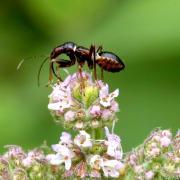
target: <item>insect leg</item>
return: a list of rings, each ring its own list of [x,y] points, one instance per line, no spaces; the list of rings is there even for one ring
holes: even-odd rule
[[[98,53],[102,52],[102,46],[103,45],[99,46],[96,52]]]
[[[94,76],[95,80],[97,80],[97,76],[96,67],[96,58],[95,60],[96,56],[95,58],[96,54],[95,46],[93,45],[91,45],[89,53],[89,56],[92,58],[93,55],[93,62]]]
[[[99,53],[103,52],[102,51],[102,46],[99,46],[96,52]],[[101,70],[101,80],[105,79],[104,78],[104,73],[102,72],[104,72],[102,67]]]
[[[38,71],[38,86],[40,86],[40,75],[42,68],[45,63],[49,58],[50,57],[46,57],[41,64],[41,65]]]
[[[83,90],[85,88],[84,81],[82,73],[82,65],[80,64],[79,63],[78,68],[80,76],[81,84],[81,90]]]
[[[101,70],[101,80],[104,80],[104,72],[102,67]]]
[[[57,59],[53,60],[53,64],[55,62],[57,65],[58,69],[62,68],[69,67],[75,64],[75,58],[70,58],[70,60],[61,59]],[[54,75],[61,81],[63,80],[61,78],[58,74],[57,76],[57,72],[54,70],[54,66],[52,64],[51,68]]]
[[[61,81],[63,81],[60,76],[58,76],[54,68],[54,62],[57,63],[57,60],[54,59],[51,63],[50,66],[50,73],[49,80],[51,83],[52,79],[52,78],[53,73],[55,77]],[[57,69],[56,68],[56,70],[57,70]]]

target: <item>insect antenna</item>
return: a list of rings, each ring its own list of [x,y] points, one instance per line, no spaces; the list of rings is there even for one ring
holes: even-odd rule
[[[33,56],[21,59],[19,63],[18,64],[16,69],[19,70],[20,70],[20,69],[22,65],[25,61],[35,59],[47,57],[47,55],[42,55],[38,56]]]
[[[17,68],[18,71],[24,62],[24,59],[23,59],[18,63]]]

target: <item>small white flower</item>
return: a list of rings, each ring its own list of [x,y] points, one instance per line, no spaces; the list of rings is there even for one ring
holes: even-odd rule
[[[61,81],[61,86],[66,88],[69,84],[71,82],[72,76],[70,75],[67,77],[66,78],[62,83]]]
[[[22,160],[22,164],[26,167],[30,167],[33,163],[36,163],[36,161],[41,161],[45,160],[45,156],[44,155],[41,151],[35,150],[28,152],[27,157]]]
[[[109,94],[111,95],[108,95],[112,98],[110,99],[113,99],[119,95],[119,89],[117,89],[113,92]]]
[[[57,111],[58,109],[59,111],[61,103],[59,102],[55,103],[49,103],[48,105],[48,109]]]
[[[84,127],[84,123],[82,121],[78,121],[75,123],[75,127],[78,129],[82,129]]]
[[[157,143],[153,142],[150,144],[151,150],[153,148],[157,148]]]
[[[113,101],[112,100],[110,110],[113,112],[118,112],[119,110],[119,104],[117,102]]]
[[[77,164],[76,165],[74,169],[74,174],[78,177],[82,179],[84,179],[87,175],[87,168],[86,164],[87,166],[86,162],[84,162],[83,160],[81,161]]]
[[[63,161],[61,157],[59,157],[59,154],[48,154],[46,157],[47,161],[51,162],[49,163],[53,165],[58,165],[63,163]]]
[[[159,142],[161,137],[158,135],[154,135],[153,138],[153,140],[157,141],[158,142]]]
[[[105,141],[105,143],[108,147],[107,148],[107,154],[110,156],[115,158],[116,159],[121,159],[123,154],[121,144],[120,145],[121,141],[120,138],[118,138],[120,137],[114,134],[110,134],[108,129],[106,126],[105,129],[106,136],[108,140],[109,141]]]
[[[100,122],[97,120],[92,120],[91,125],[92,123],[92,128],[98,128],[100,126]]]
[[[66,132],[62,132],[62,134],[60,138],[60,144],[62,145],[66,145],[67,146],[71,144],[72,144],[71,134],[70,136],[70,134]]]
[[[4,147],[9,149],[8,150],[3,156],[5,158],[10,159],[8,158],[23,159],[25,157],[25,153],[24,152],[20,146],[12,145],[7,145]]]
[[[22,164],[26,167],[30,167],[32,165],[33,161],[33,159],[29,157],[26,157],[26,158],[22,160]]]
[[[163,130],[161,133],[162,136],[167,136],[165,137],[171,138],[172,136],[172,132],[171,134],[170,130]]]
[[[90,111],[90,114],[94,116],[94,117],[99,116],[101,115],[101,111],[100,106],[96,105],[93,105]]]
[[[54,151],[58,153],[59,152],[60,152],[63,145],[59,144],[55,144],[51,146]]]
[[[174,157],[173,160],[175,163],[180,163],[180,157]]]
[[[114,160],[104,160],[101,165],[101,166],[103,170],[104,176],[107,177],[111,177],[116,178],[120,176],[120,170],[124,168],[123,162],[122,164],[120,161]]]
[[[93,155],[90,159],[90,163],[89,161],[90,166],[94,169],[99,170],[101,169],[102,159],[100,155]]]
[[[108,85],[104,86],[100,91],[100,104],[105,107],[110,107],[111,105],[111,101],[116,97],[119,95],[119,89],[117,89],[113,92],[109,94],[108,93]]]
[[[129,158],[129,161],[130,165],[135,166],[137,163],[137,156],[135,154],[131,154]]]
[[[74,121],[75,119],[75,112],[74,112],[70,110],[71,111],[67,111],[64,116],[66,122],[67,121]]]
[[[160,149],[158,147],[154,147],[154,149],[153,147],[149,153],[150,155],[154,157],[159,155],[160,153]]]
[[[153,171],[149,171],[145,173],[145,178],[146,180],[150,180],[153,179],[154,175],[154,172]]]
[[[73,103],[71,95],[71,90],[69,86],[66,87],[66,84],[67,86],[69,80],[66,81],[68,82],[62,83],[56,84],[54,85],[52,93],[49,95],[50,101],[48,105],[48,108],[51,110],[55,111],[59,111],[63,112],[64,110],[65,109],[70,108]]]
[[[64,111],[64,109],[70,108],[71,104],[66,100],[61,101],[56,103],[49,103],[48,105],[48,109],[56,111],[60,110],[58,111]]]
[[[97,179],[95,178],[101,178],[101,173],[97,170],[93,169],[90,173],[90,177]]]
[[[171,144],[171,140],[166,136],[165,136],[160,139],[160,143],[162,147],[167,147]]]
[[[65,163],[65,169],[68,170],[71,168],[72,160],[72,159],[75,155],[74,152],[69,149],[65,146],[59,145],[54,145],[52,146],[53,150],[57,152],[57,154],[51,154],[47,155],[46,159],[51,163],[49,164],[55,165],[59,165],[63,163]]]
[[[100,90],[99,93],[100,98],[106,98],[107,97],[109,92],[109,88],[108,84],[104,85],[103,85]]]
[[[93,146],[92,145],[92,141],[91,143],[90,135],[84,131],[83,130],[79,132],[81,133],[79,134],[74,138],[74,142],[77,146],[85,148]]]
[[[138,174],[139,174],[143,173],[143,169],[142,165],[138,165],[134,167],[135,172]]]
[[[102,112],[102,117],[104,120],[108,120],[112,115],[112,112],[110,110],[106,109],[105,108]]]
[[[53,90],[52,93],[48,96],[53,102],[57,102],[60,101],[61,97],[65,95],[65,93],[60,87],[58,84],[56,84],[53,86]]]

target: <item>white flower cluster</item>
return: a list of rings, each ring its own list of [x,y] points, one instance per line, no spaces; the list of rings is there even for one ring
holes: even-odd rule
[[[163,151],[163,149],[168,148],[172,141],[172,135],[170,131],[168,130],[164,130],[160,132],[158,131],[153,132],[152,137],[146,144],[145,148],[145,152],[147,157],[156,157],[160,155]]]
[[[128,153],[122,158],[123,153],[122,151],[120,138],[115,134],[109,132],[108,128],[105,127],[105,132],[106,138],[102,140],[95,140],[91,138],[90,134],[83,130],[81,130],[73,139],[69,133],[63,132],[61,136],[58,144],[52,145],[52,149],[45,144],[39,148],[28,152],[23,151],[21,147],[14,145],[9,145],[5,147],[9,149],[4,154],[0,155],[0,179],[4,180],[19,179],[76,179],[80,178],[85,179],[143,179],[147,180],[160,179],[179,179],[180,175],[180,131],[172,138],[171,132],[168,130],[162,130],[158,129],[152,132],[142,145],[139,146]],[[158,154],[151,152],[156,152],[153,148],[159,148]],[[170,138],[170,144],[168,143]],[[154,143],[156,143],[156,147],[155,147]]]
[[[134,149],[123,157],[120,137],[113,133],[109,132],[108,125],[114,129],[115,122],[117,119],[116,114],[119,110],[118,104],[114,99],[120,94],[118,89],[109,94],[109,86],[101,81],[93,82],[89,74],[82,72],[82,74],[76,73],[67,77],[64,82],[59,82],[53,86],[53,90],[49,97],[49,102],[48,107],[57,122],[61,122],[65,128],[78,130],[77,134],[73,139],[70,133],[63,132],[60,137],[58,144],[53,144],[50,149],[45,143],[39,148],[28,152],[24,152],[21,147],[12,145],[7,146],[8,151],[0,156],[0,179],[4,180],[33,179],[121,179],[137,179],[141,180],[166,179],[180,179],[180,129],[173,139],[172,134],[169,130],[163,130],[157,129],[151,133],[149,137],[145,140],[143,144]],[[103,129],[105,129],[105,138],[102,140]]]
[[[85,130],[93,128],[102,128],[111,125],[113,121],[117,121],[116,114],[119,110],[118,103],[113,99],[119,95],[119,90],[117,89],[113,92],[109,94],[109,89],[108,85],[100,81],[93,82],[90,75],[84,72],[83,72],[81,77],[78,72],[68,76],[65,80],[54,85],[52,93],[49,96],[49,102],[48,107],[57,122],[61,122],[65,128],[71,128],[79,130]]]
[[[64,165],[65,167],[64,177],[74,175],[82,178],[87,177],[92,177],[96,178],[105,177],[111,177],[115,178],[120,177],[123,172],[124,168],[124,164],[120,161],[122,158],[122,151],[120,139],[117,135],[109,133],[109,131],[106,126],[106,140],[93,140],[88,133],[83,130],[78,133],[72,141],[71,135],[65,132],[62,133],[60,140],[58,144],[52,145],[52,149],[57,153],[47,155],[46,159],[53,165],[56,166],[60,165]]]
[[[150,136],[146,139],[143,145],[141,145],[135,149],[127,156],[125,161],[126,161],[129,167],[129,174],[132,174],[132,179],[142,179],[151,180],[156,178],[154,177],[158,177],[164,179],[175,179],[179,177],[180,177],[180,152],[178,148],[180,145],[180,140],[178,143],[178,132],[177,134],[173,139],[172,137],[172,133],[168,130],[162,130],[158,129],[154,131],[153,131]]]
[[[21,147],[14,145],[7,145],[6,148],[8,148],[8,151],[4,153],[4,154],[0,156],[0,179],[4,180],[19,179],[32,179],[37,178],[42,179],[44,175],[45,176],[47,172],[43,172],[42,169],[47,167],[48,166],[48,162],[46,159],[46,157],[43,151],[39,149],[35,149],[26,153],[23,151]]]
[[[17,161],[15,161],[18,165],[22,165],[23,167],[27,167],[27,168],[31,167],[36,164],[40,163],[44,163],[48,161],[46,161],[46,156],[44,154],[41,150],[35,149],[31,151],[30,151],[27,153],[24,152],[21,147],[14,145],[9,145],[5,147],[9,149],[3,156],[6,160],[14,159]]]

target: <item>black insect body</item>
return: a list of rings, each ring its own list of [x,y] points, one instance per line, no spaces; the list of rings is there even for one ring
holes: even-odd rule
[[[91,47],[90,50],[87,48],[80,46],[79,45],[75,51],[75,54],[77,58],[77,62],[81,65],[84,65],[85,61],[87,61],[88,66],[91,70],[93,68],[93,64],[92,55],[94,46]]]
[[[118,72],[122,70],[122,68],[123,70],[125,66],[121,59],[116,55],[114,53],[108,52],[101,52],[97,54],[96,57],[96,63],[104,70],[111,72]]]
[[[89,69],[93,69],[94,71],[94,75],[95,79],[97,79],[96,70],[96,64],[98,64],[101,68],[103,74],[103,70],[111,72],[118,72],[122,70],[125,66],[121,59],[118,56],[111,52],[102,51],[102,47],[100,47],[96,50],[95,46],[91,45],[89,49],[81,46],[77,46],[75,43],[71,42],[67,42],[53,49],[50,56],[50,72],[49,81],[53,80],[52,79],[52,73],[59,79],[62,81],[61,77],[59,77],[54,69],[54,63],[56,63],[59,69],[60,68],[69,67],[73,65],[77,62],[79,66],[79,70],[81,73],[82,69],[82,66],[87,62]],[[63,54],[64,54],[68,56],[70,60],[64,59],[59,59],[58,57]]]

